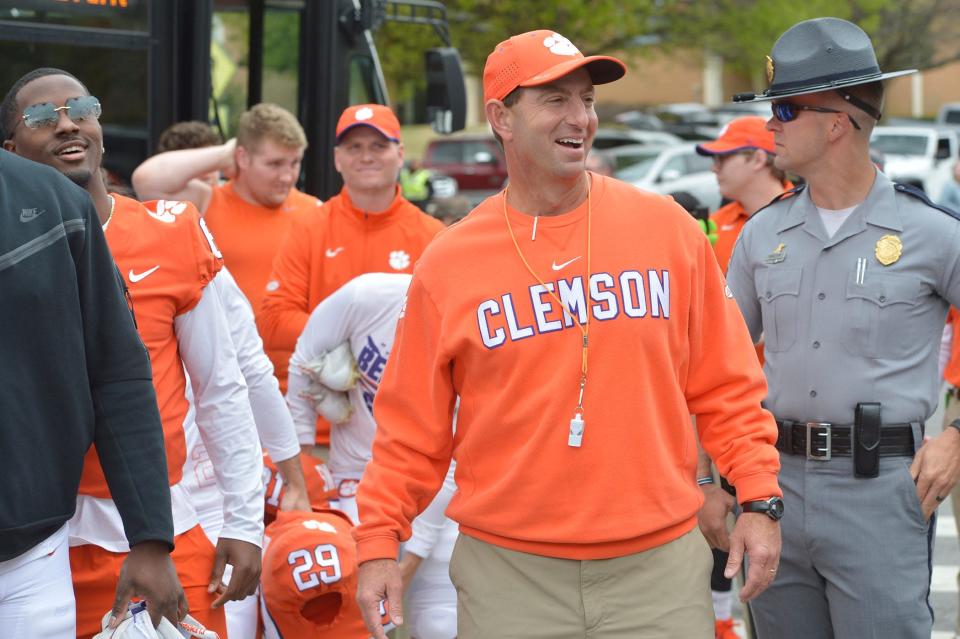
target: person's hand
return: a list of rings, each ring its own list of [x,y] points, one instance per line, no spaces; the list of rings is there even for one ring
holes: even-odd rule
[[[404,594],[407,590],[423,560],[423,558],[416,554],[409,551],[405,552],[399,563],[399,566],[403,587]]]
[[[730,543],[729,533],[727,527],[727,516],[731,512],[735,502],[733,496],[714,484],[706,484],[700,487],[704,497],[704,503],[697,515],[699,527],[706,540],[711,547],[724,551],[729,551]]]
[[[147,609],[154,627],[158,626],[164,616],[175,625],[189,612],[189,606],[169,553],[169,547],[160,541],[146,541],[134,545],[123,562],[116,590],[116,595],[108,627],[114,630],[124,618],[131,598],[138,597],[147,600]]]
[[[287,484],[284,488],[284,493],[280,502],[280,511],[297,511],[312,512],[310,502],[307,494],[298,486]]]
[[[947,427],[939,436],[925,441],[916,454],[910,468],[911,475],[916,485],[917,493],[924,516],[927,520],[939,505],[950,493],[955,484],[960,480],[960,431],[952,427]]]
[[[255,593],[258,585],[261,569],[261,549],[252,543],[228,538],[220,538],[217,543],[215,560],[208,587],[208,592],[212,593],[216,591],[220,593],[219,597],[213,602],[212,608],[218,608],[228,601],[241,600]],[[223,583],[222,579],[227,563],[233,567],[229,585]]]
[[[402,625],[402,581],[399,563],[393,559],[374,559],[360,564],[358,574],[357,599],[365,625],[374,639],[387,639],[382,624],[379,610],[380,602],[384,600],[393,623],[397,626]]]
[[[749,557],[749,570],[743,587],[740,592],[740,600],[745,603],[753,599],[767,588],[774,580],[779,563],[781,548],[781,535],[779,523],[763,513],[742,513],[737,519],[730,541],[729,557],[724,572],[726,578],[731,579],[740,572],[745,552]]]

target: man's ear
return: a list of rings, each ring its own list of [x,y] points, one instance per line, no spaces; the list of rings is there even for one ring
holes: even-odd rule
[[[245,147],[237,145],[234,151],[234,159],[237,167],[245,170],[249,168],[251,161],[251,155]]]
[[[487,119],[493,131],[504,140],[511,139],[512,135],[512,112],[501,100],[491,99],[485,105],[485,111]]]
[[[16,144],[12,139],[8,139],[3,141],[2,145],[3,149],[11,153],[16,153]]]
[[[340,150],[340,146],[334,146],[333,150],[333,154],[335,167],[338,173],[342,173],[341,165],[339,156]]]

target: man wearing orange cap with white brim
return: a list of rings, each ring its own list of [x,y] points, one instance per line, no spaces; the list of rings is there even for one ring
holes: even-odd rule
[[[688,415],[697,413],[704,447],[735,486],[746,511],[731,536],[731,575],[750,554],[749,576],[741,596],[751,599],[771,581],[778,565],[780,498],[774,422],[760,404],[767,390],[743,321],[696,222],[672,200],[584,170],[597,126],[593,86],[618,80],[626,71],[621,61],[605,56],[584,57],[564,36],[548,30],[523,33],[501,43],[487,59],[483,77],[486,116],[507,157],[510,187],[483,202],[429,245],[415,270],[374,407],[378,428],[358,496],[361,523],[356,532],[360,565],[358,598],[371,634],[384,638],[377,607],[385,598],[394,623],[402,623],[401,580],[396,560],[399,541],[410,536],[410,522],[440,488],[451,457],[457,458],[456,491],[447,514],[461,525],[449,572],[458,592],[458,638],[713,637],[713,617],[708,584],[712,557],[695,521],[702,498],[695,481],[696,443]],[[457,396],[460,401],[456,433],[449,427]]]
[[[368,272],[408,273],[434,235],[444,228],[441,222],[426,214],[402,197],[397,180],[403,161],[400,124],[389,107],[376,104],[362,104],[349,107],[342,113],[336,128],[335,165],[345,184],[340,193],[294,221],[274,260],[257,321],[266,348],[293,351],[313,309],[324,299],[356,276]],[[328,424],[322,420],[315,440],[302,435],[301,445],[325,444]]]

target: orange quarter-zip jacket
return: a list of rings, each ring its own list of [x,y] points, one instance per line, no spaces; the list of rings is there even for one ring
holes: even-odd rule
[[[277,254],[257,321],[266,349],[293,351],[312,310],[324,299],[354,277],[367,272],[410,273],[426,246],[444,226],[440,221],[427,215],[402,197],[398,186],[396,196],[385,212],[368,213],[356,207],[351,200],[346,188],[319,207],[296,218]],[[329,441],[329,426],[322,422],[318,429],[318,444]],[[275,371],[286,389],[287,361]]]
[[[464,533],[499,546],[540,555],[576,559],[617,557],[651,548],[680,537],[693,528],[703,499],[695,481],[697,446],[689,414],[695,414],[704,448],[737,490],[740,502],[779,495],[775,422],[761,406],[767,387],[738,307],[696,222],[672,200],[593,174],[590,259],[587,250],[587,202],[567,214],[539,218],[536,239],[532,240],[533,217],[507,209],[520,249],[545,286],[526,270],[510,237],[504,217],[504,194],[493,196],[435,240],[416,267],[374,407],[378,430],[358,495],[361,524],[356,532],[360,561],[396,557],[399,540],[409,537],[411,520],[426,507],[442,483],[451,455],[457,460],[457,491],[447,511]],[[567,445],[578,397],[582,337],[574,322],[589,320],[588,376],[584,400],[582,447]],[[456,396],[461,398],[455,435],[450,427]],[[559,296],[566,313],[548,291]]]

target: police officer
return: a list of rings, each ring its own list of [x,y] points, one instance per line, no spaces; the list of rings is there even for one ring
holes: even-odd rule
[[[935,207],[921,193],[893,183],[869,161],[869,137],[881,114],[884,79],[913,72],[881,73],[869,37],[855,25],[833,17],[797,23],[780,37],[767,60],[769,88],[760,95],[739,95],[735,100],[772,100],[773,116],[766,125],[775,133],[776,166],[806,178],[806,185],[759,212],[745,226],[729,268],[728,281],[755,341],[763,333],[769,394],[765,404],[778,421],[784,495],[783,555],[777,580],[752,606],[760,639],[895,637],[899,639],[930,638],[932,623],[929,591],[935,507],[947,496],[960,475],[960,431],[955,427],[923,443],[923,425],[937,407],[937,351],[948,304],[960,302],[960,221],[953,212]]]

